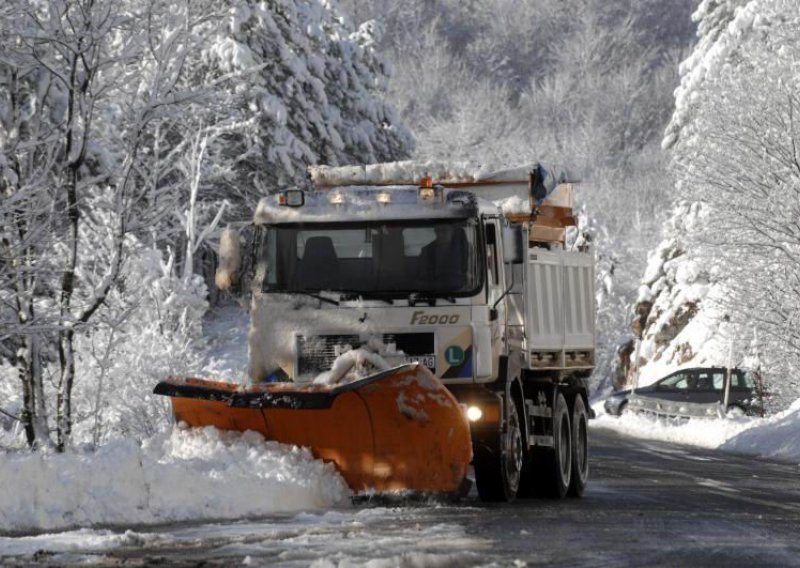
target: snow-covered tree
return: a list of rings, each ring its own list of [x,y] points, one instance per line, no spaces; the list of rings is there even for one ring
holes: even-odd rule
[[[163,0],[9,0],[0,7],[0,206],[0,352],[3,395],[19,389],[19,403],[5,395],[0,409],[22,422],[29,445],[68,447],[73,430],[96,443],[131,423],[113,418],[122,414],[107,393],[139,385],[138,413],[149,415],[144,405],[148,386],[125,375],[139,374],[154,382],[147,362],[185,371],[190,343],[198,338],[199,320],[206,306],[204,285],[194,276],[194,258],[223,214],[238,220],[257,197],[282,185],[301,182],[308,163],[360,163],[404,157],[411,147],[411,139],[382,97],[387,71],[374,49],[370,25],[356,31],[339,17],[334,4],[317,0],[225,1],[203,0],[178,4]],[[149,359],[125,354],[136,341],[151,345]],[[142,292],[133,274],[143,282],[161,282]],[[168,353],[176,364],[165,364]]]
[[[242,133],[228,137],[226,152],[235,158],[238,173],[233,182],[251,206],[265,191],[303,182],[307,165],[317,163],[338,164],[360,164],[393,159],[407,155],[411,147],[411,138],[382,97],[388,71],[374,49],[374,27],[368,23],[356,30],[343,21],[332,4],[315,1],[274,0],[265,3],[248,0],[235,0],[230,3],[230,15],[226,27],[217,31],[222,36],[203,52],[204,74],[239,73],[243,80],[228,85],[239,96],[234,111],[251,122]]]
[[[59,367],[54,373],[56,446],[62,450],[68,442],[73,423],[72,396],[76,374],[75,337],[91,330],[93,323],[120,277],[127,254],[126,239],[162,216],[169,202],[159,197],[164,188],[150,188],[141,177],[153,161],[147,145],[159,136],[156,127],[165,121],[164,110],[174,106],[180,51],[166,60],[156,56],[170,24],[181,17],[150,3],[132,3],[123,11],[116,2],[31,2],[13,1],[0,24],[5,39],[1,62],[5,83],[3,133],[2,186],[7,196],[0,209],[9,231],[4,277],[11,277],[13,284],[7,289],[10,300],[25,309],[18,312],[18,326],[8,342],[24,344],[15,354],[25,397],[22,415],[30,445],[50,443],[48,429],[35,427],[47,419],[41,383],[41,344],[46,334]],[[159,19],[158,33],[138,24]]]
[[[673,180],[659,142],[673,108],[672,92],[678,83],[677,65],[694,38],[694,25],[689,17],[698,0],[660,1],[543,0],[531,3],[512,0],[413,0],[396,3],[384,0],[343,0],[342,4],[357,21],[379,20],[385,29],[380,42],[394,67],[388,95],[417,138],[416,154],[421,157],[468,158],[481,162],[518,163],[534,160],[564,164],[582,176],[579,194],[588,228],[596,234],[595,244],[602,269],[598,271],[597,290],[605,290],[598,321],[600,353],[596,385],[611,376],[618,345],[629,341],[625,305],[634,301],[647,250],[656,244]]]

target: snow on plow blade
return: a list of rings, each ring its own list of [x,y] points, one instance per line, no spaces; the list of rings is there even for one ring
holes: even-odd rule
[[[393,492],[406,490],[437,493],[456,493],[464,487],[471,456],[469,425],[455,398],[427,368],[418,364],[410,364],[381,372],[341,386],[274,383],[243,388],[234,384],[198,379],[169,379],[158,384],[153,392],[171,397],[175,419],[192,427],[213,426],[221,429],[238,431],[253,430],[263,434],[266,439],[310,448],[315,457],[334,463],[353,491]]]

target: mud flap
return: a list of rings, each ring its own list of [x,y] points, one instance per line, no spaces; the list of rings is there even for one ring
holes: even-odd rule
[[[276,383],[242,388],[237,385],[199,379],[169,379],[158,384],[153,393],[171,397],[175,419],[191,427],[214,426],[221,429],[238,431],[253,430],[262,434],[266,439],[310,448],[315,457],[334,463],[353,491],[455,493],[463,489],[472,455],[469,425],[457,401],[446,387],[423,365],[411,364],[384,371],[360,380],[339,386]]]

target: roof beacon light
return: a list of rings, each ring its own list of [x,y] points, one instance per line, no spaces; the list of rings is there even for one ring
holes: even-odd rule
[[[292,207],[299,207],[304,205],[304,192],[298,188],[293,190],[287,190],[281,193],[279,197],[279,204],[282,205]]]
[[[391,196],[390,192],[386,191],[382,191],[376,194],[376,201],[381,204],[389,204],[391,201]]]
[[[435,189],[431,187],[419,187],[419,202],[434,202],[436,195]]]
[[[331,191],[328,195],[328,199],[330,204],[335,205],[343,205],[345,202],[345,196],[342,192],[338,191]]]
[[[420,202],[431,202],[435,201],[436,197],[436,191],[433,186],[432,179],[430,175],[425,175],[420,181],[419,193],[418,197]]]

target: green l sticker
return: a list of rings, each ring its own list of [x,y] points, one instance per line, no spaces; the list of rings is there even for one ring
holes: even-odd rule
[[[462,364],[465,359],[465,353],[463,349],[458,346],[451,346],[446,349],[445,354],[445,358],[448,364],[452,366],[456,366]]]

